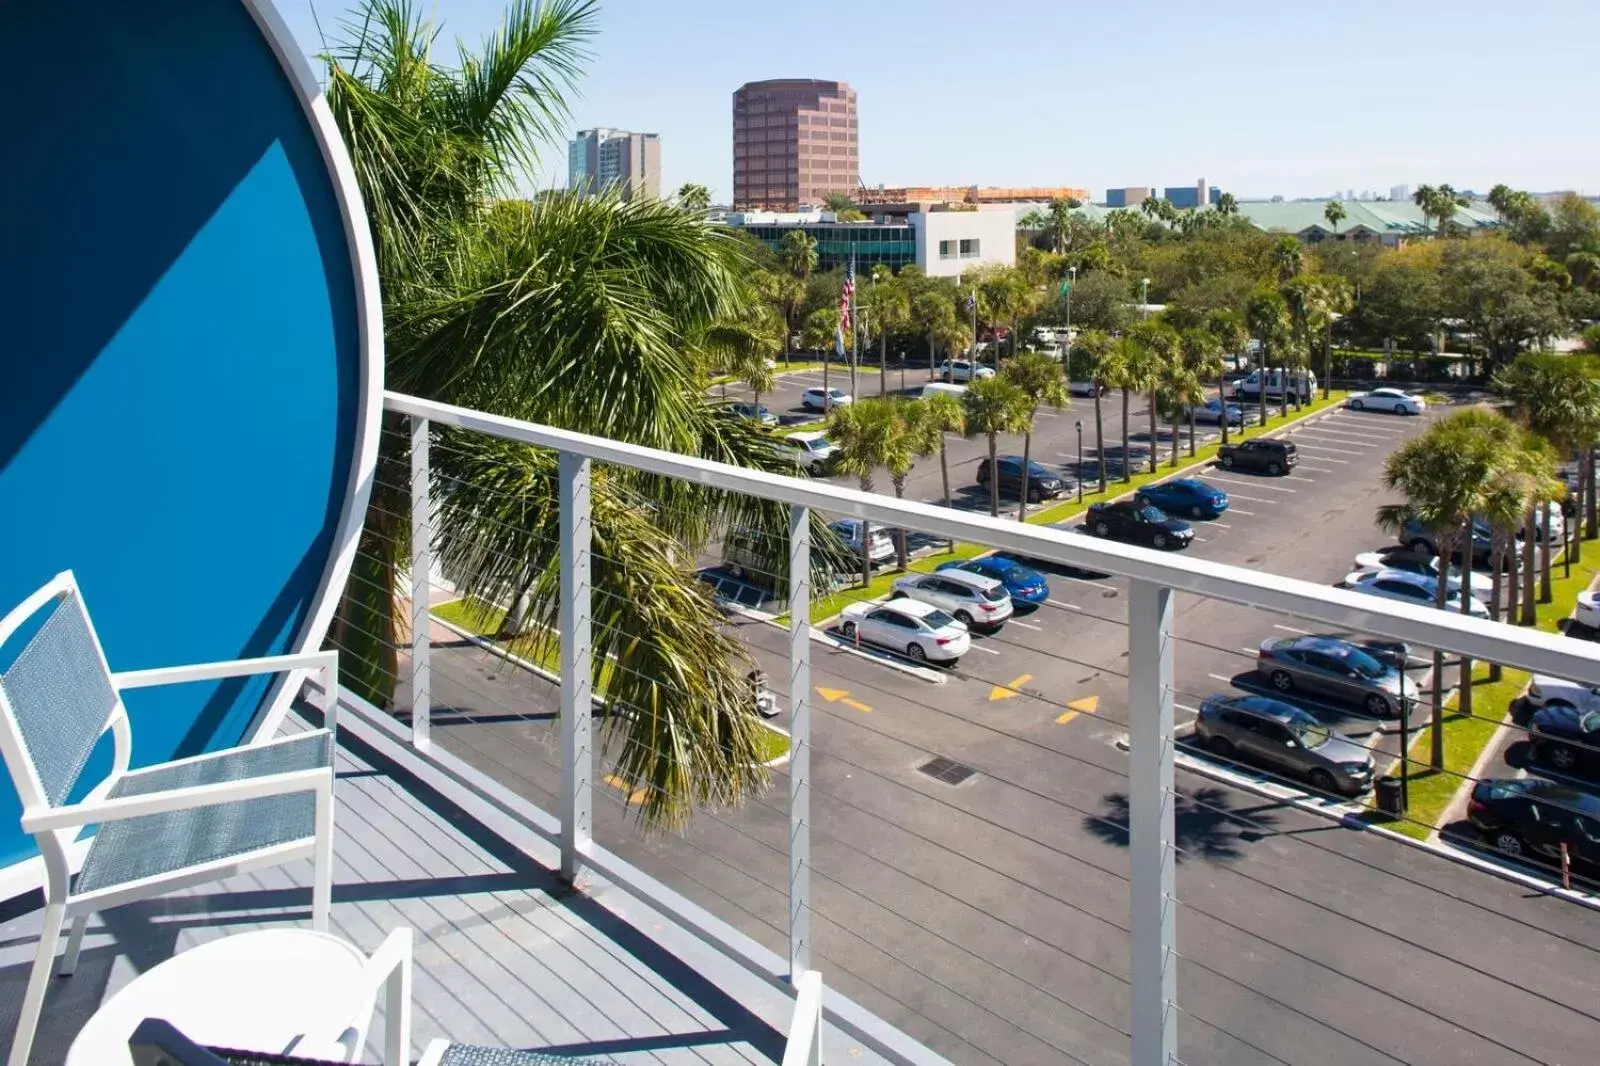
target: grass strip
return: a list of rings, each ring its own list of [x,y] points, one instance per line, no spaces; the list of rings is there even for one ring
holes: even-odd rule
[[[1457,705],[1458,693],[1451,693],[1441,725],[1445,755],[1443,772],[1430,767],[1433,724],[1420,728],[1411,744],[1408,812],[1405,819],[1386,824],[1387,828],[1415,839],[1426,839],[1462,789],[1472,785],[1466,778],[1525,689],[1531,675],[1506,666],[1498,683],[1473,677],[1473,716],[1447,713]],[[1561,622],[1571,616],[1579,593],[1587,589],[1600,569],[1592,553],[1589,562],[1574,561],[1569,576],[1556,558],[1552,563],[1552,598],[1549,603],[1536,605],[1536,629],[1558,633]],[[1387,775],[1398,778],[1398,762]],[[1376,822],[1380,817],[1374,813],[1368,817]]]

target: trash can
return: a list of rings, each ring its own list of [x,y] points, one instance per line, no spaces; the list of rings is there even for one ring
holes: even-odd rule
[[[1378,779],[1376,783],[1376,805],[1378,810],[1385,814],[1397,817],[1405,814],[1401,783],[1398,778],[1385,776]]]

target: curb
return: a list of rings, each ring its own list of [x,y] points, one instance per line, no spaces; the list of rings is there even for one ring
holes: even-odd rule
[[[1564,888],[1557,883],[1480,856],[1434,839],[1437,835],[1436,829],[1427,840],[1420,840],[1365,821],[1357,814],[1313,801],[1306,793],[1283,786],[1268,785],[1251,777],[1228,770],[1182,752],[1177,752],[1174,763],[1193,773],[1290,806],[1305,813],[1319,816],[1343,827],[1389,839],[1519,885],[1544,895],[1549,895],[1600,912],[1600,896]],[[1117,747],[1127,751],[1127,738],[1118,738]]]
[[[819,643],[826,644],[846,653],[886,666],[929,683],[944,684],[948,682],[949,674],[926,667],[918,667],[889,655],[862,648],[815,625],[810,625],[811,639]],[[724,607],[728,610],[754,621],[762,622],[787,633],[788,627],[779,623],[772,614],[729,601],[724,601]]]

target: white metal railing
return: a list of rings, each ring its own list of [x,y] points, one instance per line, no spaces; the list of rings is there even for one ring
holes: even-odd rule
[[[807,969],[795,979],[796,993],[794,1013],[781,1066],[822,1066],[823,985],[820,972]]]
[[[824,482],[754,471],[392,393],[385,394],[385,408],[411,419],[413,574],[428,574],[430,501],[428,469],[429,425],[450,426],[556,451],[560,457],[561,793],[559,803],[562,873],[569,878],[603,854],[591,841],[594,757],[589,714],[576,712],[590,705],[589,492],[591,463],[600,461],[790,505],[789,565],[791,737],[788,878],[789,981],[804,997],[812,972],[808,917],[812,908],[810,832],[811,764],[810,512],[818,510],[1126,577],[1131,583],[1128,624],[1129,729],[1130,1001],[1131,1061],[1137,1066],[1167,1066],[1176,1060],[1175,874],[1173,600],[1182,592],[1548,674],[1600,684],[1600,659],[1592,645],[1544,633],[1185,556],[1176,556],[953,509],[865,493]],[[425,695],[429,666],[426,591],[413,615],[410,691]],[[832,1022],[895,1062],[926,1061],[919,1055],[829,1008]],[[428,700],[419,694],[412,712],[412,742],[425,750],[429,736]],[[608,855],[602,871],[614,880],[627,880]]]

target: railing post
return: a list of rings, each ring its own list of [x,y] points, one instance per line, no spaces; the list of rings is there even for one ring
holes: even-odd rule
[[[1176,1057],[1175,853],[1174,711],[1172,622],[1173,590],[1145,581],[1131,581],[1129,605],[1130,888],[1131,1066],[1170,1066]]]
[[[431,508],[429,436],[430,424],[426,418],[412,416],[410,420],[411,438],[410,444],[411,582],[411,614],[412,636],[409,685],[411,694],[411,737],[414,747],[426,750],[430,742],[430,652]]]
[[[790,711],[791,751],[789,767],[790,791],[789,893],[790,982],[795,983],[809,968],[810,848],[811,647],[810,636],[810,509],[798,505],[790,507],[789,567],[790,660]]]
[[[577,879],[583,849],[590,843],[592,831],[592,728],[591,563],[590,460],[583,455],[562,451],[559,456],[560,505],[559,522],[560,583],[559,640],[560,651],[562,792],[560,799],[561,835],[561,876],[570,882]]]

